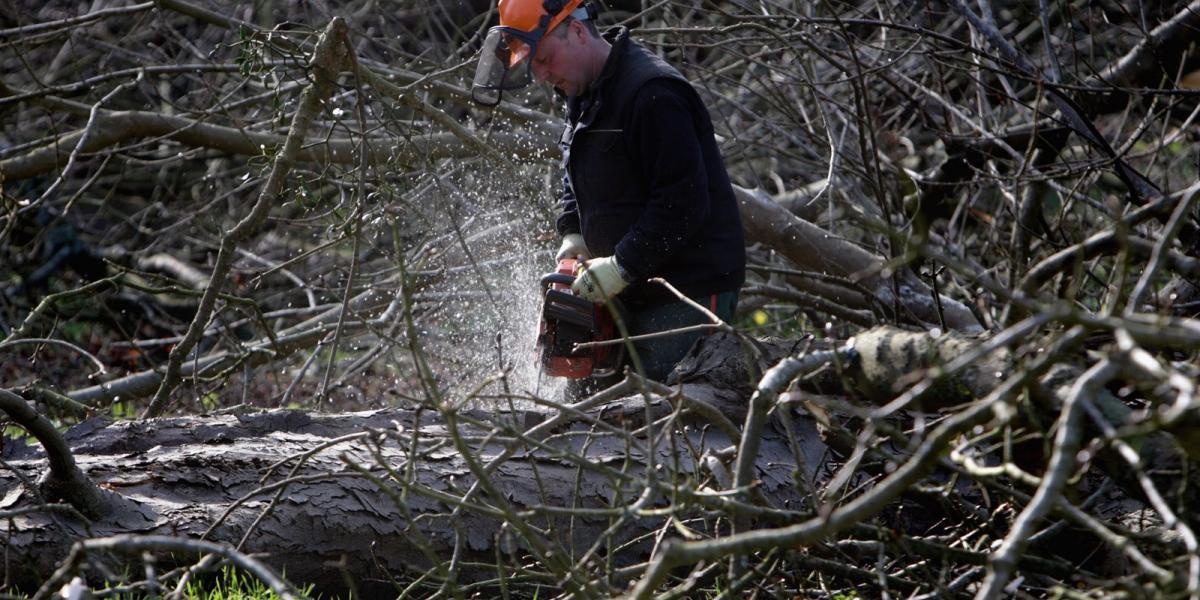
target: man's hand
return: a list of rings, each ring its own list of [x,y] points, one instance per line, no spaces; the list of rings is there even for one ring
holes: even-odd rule
[[[618,294],[627,287],[629,283],[626,279],[622,269],[617,262],[614,256],[593,259],[586,262],[583,266],[583,271],[576,279],[571,289],[577,296],[596,303],[601,303]]]
[[[586,246],[583,236],[577,233],[572,233],[564,236],[562,243],[555,257],[555,261],[560,261],[566,258],[572,258],[578,256],[585,260],[590,259],[591,256]]]

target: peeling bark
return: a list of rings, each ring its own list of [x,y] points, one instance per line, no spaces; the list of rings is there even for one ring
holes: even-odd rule
[[[885,401],[929,375],[929,371],[943,366],[975,349],[980,343],[979,339],[949,334],[938,336],[880,327],[854,337],[854,346],[859,358],[850,370],[850,376],[860,394],[867,398]],[[1012,367],[1012,358],[1006,349],[998,349],[974,361],[951,378],[938,382],[924,396],[921,407],[928,410],[947,407],[983,397],[995,388]]]

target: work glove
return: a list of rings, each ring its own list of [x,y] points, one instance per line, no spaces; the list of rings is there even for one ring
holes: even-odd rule
[[[583,236],[577,233],[571,233],[564,236],[562,243],[555,257],[555,261],[560,261],[566,258],[572,258],[578,256],[585,260],[590,259],[591,256],[586,246]]]
[[[628,286],[629,282],[627,275],[614,256],[593,259],[584,263],[582,273],[577,276],[575,281],[571,287],[572,291],[578,296],[595,303],[602,303],[618,294]]]

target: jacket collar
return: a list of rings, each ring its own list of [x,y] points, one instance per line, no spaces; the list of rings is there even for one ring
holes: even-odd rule
[[[585,95],[594,95],[598,90],[603,90],[618,70],[619,65],[629,46],[629,32],[626,27],[620,26],[609,29],[601,35],[613,46],[600,73],[594,81],[589,85]]]

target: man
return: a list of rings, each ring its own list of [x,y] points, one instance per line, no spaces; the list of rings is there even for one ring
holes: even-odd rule
[[[709,322],[706,317],[648,278],[660,277],[726,321],[732,319],[745,267],[744,243],[737,204],[713,134],[711,118],[695,90],[677,70],[629,38],[627,29],[617,28],[600,35],[593,24],[595,10],[581,0],[499,0],[500,25],[489,31],[475,81],[476,100],[496,104],[503,90],[522,86],[531,75],[552,85],[567,101],[567,124],[561,140],[563,179],[557,228],[564,240],[556,257],[579,256],[589,260],[572,287],[576,294],[599,304],[616,297],[626,307],[629,335],[641,335]],[[702,332],[654,337],[633,345],[647,376],[662,382]]]

